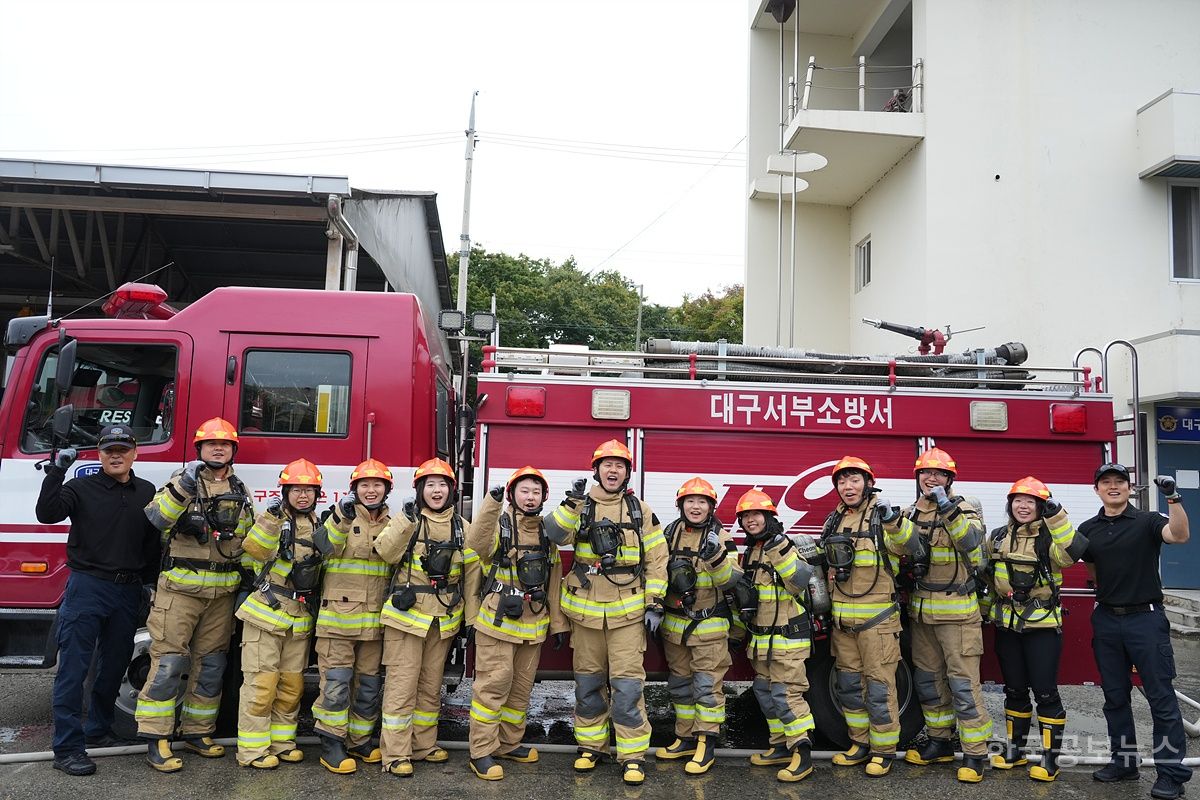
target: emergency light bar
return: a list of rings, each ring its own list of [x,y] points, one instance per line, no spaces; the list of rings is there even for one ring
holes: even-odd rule
[[[119,287],[105,303],[102,308],[107,316],[115,318],[171,319],[178,311],[166,303],[167,293],[159,286],[152,284],[128,282]]]

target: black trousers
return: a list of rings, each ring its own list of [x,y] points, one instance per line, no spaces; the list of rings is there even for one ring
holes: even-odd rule
[[[1113,762],[1130,766],[1137,766],[1137,742],[1131,707],[1131,667],[1136,668],[1152,712],[1153,722],[1153,743],[1151,752],[1157,772],[1179,782],[1189,781],[1192,770],[1179,762],[1186,756],[1187,743],[1180,707],[1171,682],[1176,675],[1169,623],[1161,606],[1151,611],[1118,616],[1099,604],[1092,613],[1093,647],[1105,697],[1104,708]]]
[[[72,572],[69,576],[63,601],[58,613],[58,667],[53,688],[52,705],[54,723],[53,750],[57,757],[85,751],[85,738],[99,738],[111,732],[115,703],[124,673],[129,668],[142,594],[141,584],[118,584],[85,574]],[[96,665],[86,725],[82,719],[84,683],[94,656]]]
[[[1055,719],[1064,719],[1066,715],[1058,690],[1057,677],[1062,648],[1062,636],[1055,628],[1034,628],[1018,633],[1009,629],[997,627],[995,634],[995,648],[1005,685],[1005,709],[1027,714],[1032,712],[1031,689],[1036,703],[1038,716]]]

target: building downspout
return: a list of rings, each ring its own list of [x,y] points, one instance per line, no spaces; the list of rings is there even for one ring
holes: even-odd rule
[[[338,195],[329,195],[327,202],[327,208],[329,223],[326,235],[330,240],[340,239],[344,240],[346,252],[342,290],[347,291],[354,291],[356,287],[359,241],[357,235],[342,212],[341,199]],[[327,279],[327,289],[331,288]]]

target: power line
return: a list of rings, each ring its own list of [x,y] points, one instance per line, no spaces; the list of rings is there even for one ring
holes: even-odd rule
[[[716,158],[724,153],[720,150],[710,150],[630,144],[603,142],[588,140],[576,140],[482,131],[481,136],[502,138],[526,142],[543,142],[552,144],[573,145],[586,145],[592,148],[601,149],[615,149],[625,151],[657,151],[651,154],[694,154],[698,157]]]
[[[669,205],[652,220],[627,241],[603,259],[597,265],[587,272],[588,275],[597,270],[609,261],[642,235],[672,210],[716,168],[722,164],[719,159]],[[742,136],[725,154],[730,154],[745,141],[746,137]]]
[[[510,141],[494,140],[483,142],[503,147],[510,147],[551,152],[557,152],[572,155],[584,155],[663,163],[669,163],[700,166],[744,167],[744,163],[721,163],[720,158],[715,162],[711,159],[698,160],[693,158],[684,157],[676,158],[659,158],[612,152],[567,148],[544,145],[527,144]]]

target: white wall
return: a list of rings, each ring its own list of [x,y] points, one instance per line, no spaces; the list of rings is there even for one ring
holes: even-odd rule
[[[803,205],[800,217],[817,242],[811,255],[830,259],[827,270],[806,262],[803,269],[820,281],[797,307],[814,320],[844,316],[834,335],[822,324],[818,339],[809,341],[807,320],[798,343],[860,352],[905,351],[911,343],[857,323],[863,315],[918,325],[987,326],[953,340],[952,349],[992,346],[1012,339],[1026,342],[1034,365],[1067,364],[1077,349],[1119,338],[1135,339],[1170,330],[1200,331],[1200,285],[1170,281],[1167,183],[1162,179],[1138,179],[1137,109],[1169,88],[1200,90],[1200,3],[1194,0],[1094,1],[913,0],[913,57],[925,59],[926,138],[850,209],[843,248],[836,243],[836,215],[825,206]],[[750,299],[776,286],[774,203],[748,202],[747,290],[747,341],[773,342],[774,318],[765,327]],[[1179,335],[1142,344],[1142,396],[1194,392],[1200,337]],[[777,146],[777,104],[764,122],[752,82],[764,80],[777,90],[778,54],[772,31],[751,34],[751,158]],[[853,292],[852,246],[869,232],[873,241],[873,284],[857,296]],[[847,39],[801,36],[801,52],[817,51],[819,61],[854,63]]]

